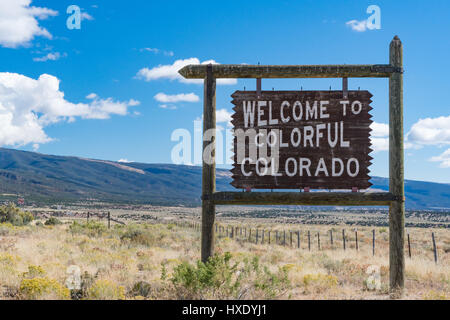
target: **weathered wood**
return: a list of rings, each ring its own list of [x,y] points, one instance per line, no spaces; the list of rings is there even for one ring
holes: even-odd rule
[[[412,255],[411,254],[411,248],[410,237],[409,232],[407,236],[408,244],[408,251],[409,257],[411,260]]]
[[[372,240],[372,252],[374,257],[375,255],[375,230],[376,229],[372,230],[373,239]]]
[[[213,75],[211,66],[208,66],[205,70],[203,77],[204,79],[204,99],[203,122],[203,132],[211,131],[211,141],[203,141],[203,152],[202,181],[202,195],[212,195],[216,190],[215,154],[215,141],[216,119],[216,80]],[[201,246],[201,259],[204,263],[214,254],[214,232],[215,206],[214,202],[210,200],[202,200],[202,223]],[[210,159],[205,155],[205,149],[211,148]]]
[[[334,230],[330,229],[330,241],[332,247],[333,245],[333,231]]]
[[[402,72],[402,69],[395,66],[383,64],[367,65],[255,65],[217,64],[212,66],[212,70],[214,78],[345,78],[365,77],[384,78],[388,77],[395,72]],[[207,71],[208,65],[188,65],[178,71],[185,79],[204,79]]]
[[[297,231],[297,248],[299,249],[301,248],[300,235],[300,231]]]
[[[347,206],[357,206],[370,205],[379,206],[388,205],[396,199],[391,193],[383,192],[379,193],[371,192],[312,192],[308,193],[292,192],[219,192],[215,192],[211,198],[213,203],[217,205],[305,205],[334,206],[338,205]]]
[[[433,247],[434,257],[435,263],[438,263],[437,247],[436,245],[434,232],[432,232],[432,239]]]
[[[111,225],[111,220],[110,213],[109,211],[107,215],[108,219],[108,229],[110,229]]]
[[[256,91],[237,91],[232,95],[235,112],[231,121],[234,126],[234,162],[232,172],[232,185],[237,188],[268,189],[302,189],[306,187],[313,189],[366,189],[370,187],[369,167],[372,159],[368,154],[372,152],[370,136],[372,120],[369,113],[372,94],[367,91],[349,91],[347,100],[343,98],[342,91],[264,91],[258,99]],[[277,174],[259,174],[256,163],[260,158],[265,163],[278,163]],[[300,169],[300,158],[311,162],[309,170]],[[263,101],[267,106],[262,108],[264,114],[258,115],[258,101]],[[248,113],[250,103],[255,120],[249,120]],[[277,141],[275,148],[269,147],[267,140]],[[332,174],[333,160],[339,173]],[[322,171],[316,171],[321,161],[324,161]],[[310,141],[306,138],[308,131],[313,136]],[[356,175],[350,174],[350,170],[357,170]],[[351,111],[353,103],[356,103],[354,107],[355,114]],[[310,114],[308,109],[312,107],[315,111]],[[261,153],[267,149],[271,154]],[[323,109],[319,105],[325,103]],[[341,103],[346,103],[345,109]],[[251,158],[252,162],[244,160]],[[321,126],[321,133],[317,132]],[[319,112],[319,108],[325,113]]]
[[[358,233],[356,229],[355,232],[355,247],[357,251],[359,250],[358,243]]]
[[[308,250],[311,251],[311,241],[310,232],[308,229]]]
[[[405,274],[404,245],[405,205],[404,180],[404,138],[403,115],[403,75],[400,71],[390,74],[389,83],[389,130],[390,128],[389,142],[390,192],[399,199],[390,203],[389,215],[389,253],[390,275],[390,292],[392,298],[400,298],[403,294]],[[390,45],[390,65],[401,69],[403,66],[403,54],[402,43],[396,35]]]
[[[320,234],[318,231],[317,235],[318,241],[318,250],[321,250],[320,243]]]
[[[346,242],[345,229],[343,229],[342,232],[343,244],[343,248],[345,252],[346,249]]]

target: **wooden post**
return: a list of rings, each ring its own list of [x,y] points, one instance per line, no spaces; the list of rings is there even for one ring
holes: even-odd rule
[[[333,245],[333,231],[334,230],[330,229],[330,241],[332,247]]]
[[[408,251],[409,257],[411,260],[412,255],[411,254],[411,250],[410,237],[409,232],[407,236],[408,242]]]
[[[301,246],[300,239],[300,231],[297,231],[297,248],[301,249],[300,248],[300,244]]]
[[[276,230],[276,237],[275,241],[276,239],[275,244],[278,244],[278,230]]]
[[[436,265],[438,261],[437,251],[437,247],[436,245],[434,232],[432,232],[432,242],[433,244],[434,258]]]
[[[90,212],[87,212],[87,222],[89,222],[90,214]]]
[[[346,242],[345,233],[345,229],[342,230],[343,240],[343,248],[345,252],[346,249]]]
[[[204,99],[203,122],[203,134],[207,133],[206,138],[210,137],[210,140],[203,138],[202,160],[203,164],[202,171],[202,224],[201,247],[201,261],[206,262],[214,254],[214,233],[215,205],[211,198],[216,189],[215,151],[216,119],[216,80],[213,76],[211,64],[207,66],[206,76],[204,80]]]
[[[284,229],[283,234],[283,245],[286,246],[286,232]]]
[[[356,247],[355,247],[358,252],[359,247],[358,249],[358,233],[356,229],[355,231],[355,243]]]
[[[264,244],[264,239],[265,231],[263,228],[262,233],[261,244]]]
[[[258,236],[259,230],[257,227],[256,231],[255,244],[258,244]]]
[[[249,241],[250,243],[251,241],[251,233],[252,229],[250,227],[249,230],[249,239],[248,237]]]
[[[108,228],[109,230],[111,226],[110,221],[111,223],[110,217],[110,213],[109,211],[107,216],[108,218]]]
[[[310,239],[311,241],[310,236],[310,232],[308,229],[308,249],[310,252],[311,248],[311,244]]]
[[[289,236],[291,248],[292,248],[292,231],[289,231]]]
[[[271,242],[271,230],[269,230],[268,233],[268,243],[270,246]]]
[[[390,293],[392,298],[399,298],[403,295],[405,266],[404,255],[404,227],[405,205],[404,182],[404,139],[403,116],[403,75],[402,70],[391,74],[389,80],[389,145],[390,191],[397,199],[391,202],[389,212],[389,253],[390,275]],[[390,65],[399,68],[403,68],[403,51],[402,44],[398,36],[395,36],[390,45]]]
[[[375,230],[374,228],[372,232],[373,236],[372,243],[372,248],[373,256],[375,256]]]
[[[318,241],[318,250],[320,250],[320,232],[317,233]]]

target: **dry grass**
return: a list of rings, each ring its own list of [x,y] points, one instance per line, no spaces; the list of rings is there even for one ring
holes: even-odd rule
[[[150,299],[173,299],[177,297],[171,279],[175,267],[183,262],[192,263],[199,259],[200,236],[197,230],[165,224],[132,226],[115,226],[109,231],[104,227],[83,228],[84,221],[76,228],[70,227],[72,222],[56,226],[39,226],[15,227],[0,225],[0,299],[61,299],[65,297],[63,291],[54,284],[64,286],[69,265],[80,266],[86,288],[84,299],[141,299],[144,294]],[[274,234],[272,230],[272,244],[263,244],[250,243],[242,237],[231,239],[225,236],[217,238],[216,249],[218,253],[231,252],[233,261],[242,264],[245,259],[259,258],[260,264],[274,273],[281,269],[288,271],[289,288],[278,292],[274,298],[287,299],[388,299],[388,234],[386,228],[376,228],[376,255],[372,255],[372,228],[358,227],[359,251],[355,248],[354,229],[349,227],[302,226],[301,249],[295,248],[297,235],[293,235],[293,248],[289,247],[289,230],[297,231],[296,227],[276,224],[253,223],[248,219],[245,226],[259,229],[287,231],[287,246],[273,244]],[[406,258],[406,282],[405,299],[450,299],[450,232],[444,229],[408,229],[412,240],[412,259]],[[372,265],[377,266],[381,273],[381,289],[373,291],[368,290],[365,284],[367,268]],[[436,234],[439,258],[439,264],[434,263],[431,241],[431,231]],[[32,296],[23,287],[25,278],[44,279],[31,284]],[[346,228],[347,250],[342,250],[342,228]],[[308,251],[306,234],[309,229],[311,234],[311,251]],[[264,298],[254,291],[244,297],[253,299]],[[30,266],[40,267],[38,274],[29,275]],[[329,232],[334,227],[334,246],[330,245]],[[317,250],[317,232],[321,234],[321,251]],[[246,292],[255,287],[246,282]],[[142,289],[143,282],[148,286]]]

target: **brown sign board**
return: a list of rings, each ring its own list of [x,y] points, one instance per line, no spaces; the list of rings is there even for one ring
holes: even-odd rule
[[[345,97],[342,91],[263,91],[258,93],[254,91],[237,91],[232,95],[235,112],[232,117],[234,128],[234,162],[232,172],[232,185],[237,188],[250,189],[366,189],[371,186],[369,172],[372,158],[368,154],[372,152],[370,136],[372,122],[370,113],[371,94],[367,91],[348,91]]]

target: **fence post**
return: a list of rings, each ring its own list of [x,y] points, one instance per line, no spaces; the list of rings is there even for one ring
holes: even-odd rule
[[[372,230],[373,237],[372,242],[372,246],[373,256],[375,256],[375,229]]]
[[[276,237],[275,241],[276,239],[275,244],[278,244],[278,230],[276,230]]]
[[[308,249],[310,252],[311,248],[310,236],[310,232],[308,229]]]
[[[263,228],[262,233],[261,245],[262,244],[264,244],[264,239],[265,231]]]
[[[255,244],[258,244],[258,238],[259,230],[257,227],[256,231]]]
[[[358,251],[359,250],[358,245],[358,233],[356,229],[355,231],[355,238],[356,250]]]
[[[89,210],[87,213],[87,222],[89,222],[90,214]]]
[[[283,245],[286,246],[286,232],[287,231],[283,230],[283,236],[284,234],[283,239]]]
[[[345,252],[346,249],[346,241],[345,234],[345,230],[344,228],[342,232],[343,234],[343,248]]]
[[[270,246],[271,242],[271,230],[269,230],[268,233],[268,243]]]
[[[318,241],[318,250],[320,250],[320,232],[317,233]]]
[[[436,245],[434,232],[432,232],[432,240],[433,244],[434,258],[436,265],[438,262],[437,249]]]
[[[292,247],[292,242],[293,240],[292,235],[292,231],[289,231],[290,235],[290,247]]]
[[[299,250],[300,248],[300,244],[301,246],[300,239],[300,231],[297,231],[297,246]]]
[[[411,254],[411,250],[410,237],[409,232],[407,236],[408,242],[408,251],[409,257],[411,260],[412,255]]]
[[[330,238],[331,246],[333,246],[333,231],[334,230],[330,229]]]
[[[109,230],[111,225],[110,224],[111,219],[110,221],[110,212],[108,212],[108,228]]]

